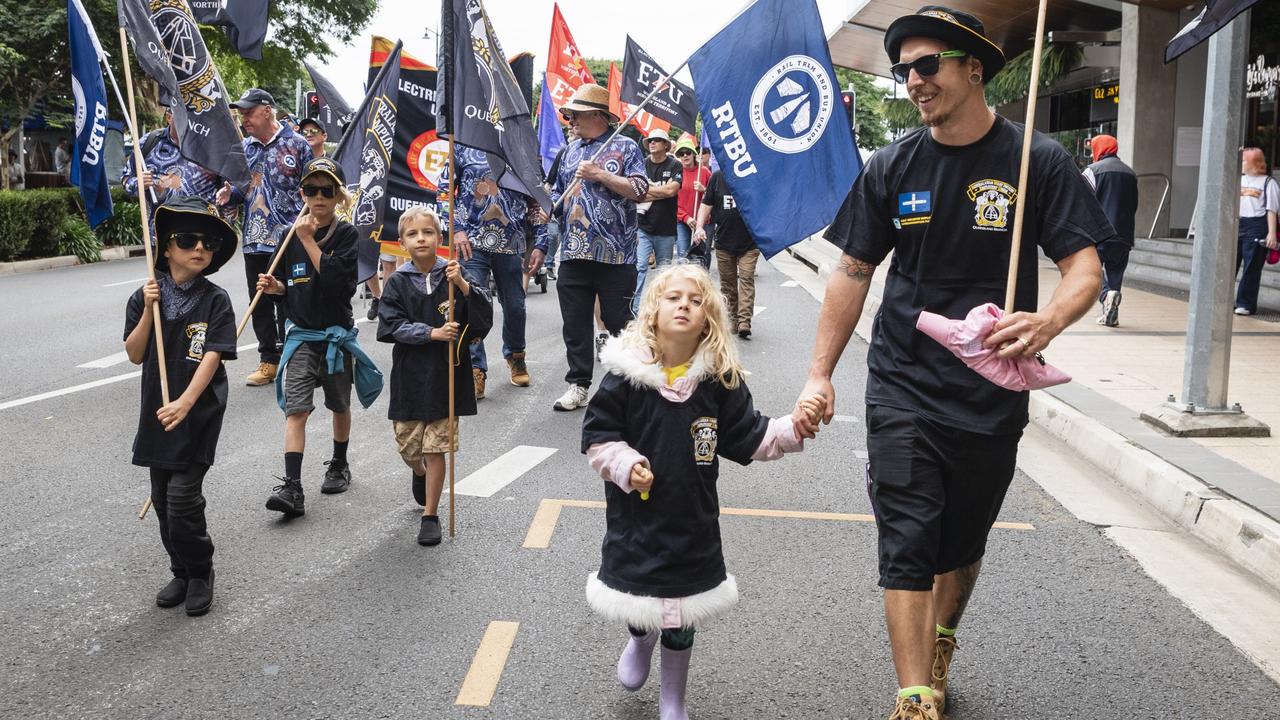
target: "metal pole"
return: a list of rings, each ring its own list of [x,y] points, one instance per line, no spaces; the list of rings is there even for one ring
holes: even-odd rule
[[[1193,247],[1192,273],[1185,352],[1182,402],[1191,410],[1227,410],[1238,219],[1240,163],[1239,154],[1244,99],[1241,81],[1245,74],[1250,12],[1244,12],[1209,40],[1198,195],[1199,216],[1197,237]]]

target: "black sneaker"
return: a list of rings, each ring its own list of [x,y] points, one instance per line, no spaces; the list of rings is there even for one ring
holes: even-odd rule
[[[425,507],[426,480],[425,475],[412,474],[411,487],[413,497],[419,506]]]
[[[328,468],[325,473],[324,481],[321,486],[321,492],[325,494],[335,494],[344,492],[348,489],[352,479],[350,469],[346,461],[336,459],[332,459],[324,463]]]
[[[423,516],[417,540],[418,544],[424,546],[434,546],[439,544],[442,540],[442,535],[439,520],[437,516]]]
[[[163,608],[170,608],[175,607],[183,602],[187,594],[188,581],[184,578],[175,577],[168,582],[156,595],[156,605]]]
[[[186,615],[191,616],[199,616],[208,612],[213,602],[214,571],[211,569],[207,578],[191,578],[188,582],[186,597]]]
[[[366,318],[371,321],[378,319],[379,305],[379,298],[373,298],[366,314]]]
[[[279,478],[283,484],[273,487],[273,493],[266,502],[266,509],[280,512],[289,517],[298,517],[305,514],[305,501],[304,492],[300,480],[291,478]]]

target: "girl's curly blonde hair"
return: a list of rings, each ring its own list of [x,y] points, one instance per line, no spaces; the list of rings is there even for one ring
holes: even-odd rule
[[[628,346],[648,348],[657,362],[661,361],[657,332],[657,320],[659,301],[673,281],[684,279],[692,281],[702,295],[706,322],[695,358],[701,355],[709,365],[706,369],[709,376],[717,378],[726,388],[733,389],[740,385],[745,372],[740,363],[724,298],[706,270],[700,265],[692,263],[680,263],[661,270],[647,283],[642,296],[637,317],[623,332],[623,340]]]

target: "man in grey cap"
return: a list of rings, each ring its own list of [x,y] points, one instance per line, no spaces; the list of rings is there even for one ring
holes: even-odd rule
[[[246,278],[250,297],[255,294],[259,275],[266,272],[272,254],[298,216],[303,204],[299,189],[303,167],[314,156],[308,142],[288,125],[279,123],[275,115],[273,97],[263,89],[251,88],[230,106],[238,111],[245,134],[243,148],[252,180],[244,194],[226,182],[216,196],[219,205],[243,205],[242,245]],[[284,316],[275,303],[260,302],[253,312],[252,322],[258,342],[260,366],[245,379],[249,386],[262,386],[274,382],[280,358]]]

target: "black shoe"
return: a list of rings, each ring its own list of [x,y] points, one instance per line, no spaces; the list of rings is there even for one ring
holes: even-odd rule
[[[348,489],[352,479],[350,469],[346,461],[335,459],[325,462],[328,467],[325,473],[325,477],[321,487],[321,492],[325,494],[335,494],[344,492]]]
[[[749,339],[752,333],[751,328],[743,327],[738,330],[738,334],[740,338],[745,339]]]
[[[426,480],[425,475],[412,474],[411,488],[414,499],[419,505],[425,507],[425,498],[426,487],[425,489]]]
[[[424,546],[434,546],[439,544],[442,540],[442,535],[439,520],[437,516],[423,516],[417,540],[418,544]]]
[[[175,577],[168,582],[156,595],[156,605],[163,608],[170,608],[175,607],[183,602],[187,594],[188,583],[187,579]]]
[[[279,478],[283,484],[273,487],[273,493],[266,502],[267,509],[283,513],[288,517],[298,517],[305,514],[305,501],[304,492],[300,480],[291,478]]]
[[[365,317],[370,321],[378,319],[379,303],[379,298],[373,298]]]
[[[186,597],[186,615],[191,616],[199,616],[208,612],[213,602],[214,571],[211,569],[207,578],[191,578],[188,582]]]

